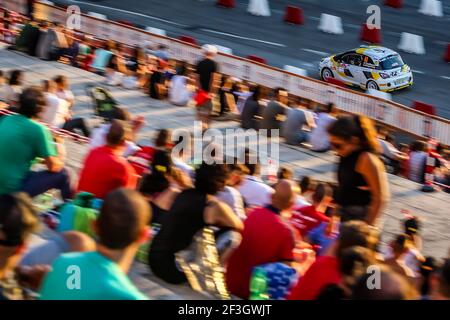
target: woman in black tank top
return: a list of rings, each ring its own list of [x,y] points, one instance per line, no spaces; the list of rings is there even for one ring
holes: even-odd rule
[[[343,116],[330,126],[329,131],[331,145],[340,158],[337,172],[338,188],[335,196],[335,200],[338,206],[337,211],[343,222],[350,220],[362,220],[373,225],[378,223],[384,205],[387,200],[389,193],[387,179],[384,166],[378,156],[380,148],[376,136],[376,132],[370,119],[360,116]]]
[[[224,188],[226,179],[228,178],[228,171],[226,165],[222,165],[216,164],[212,165],[202,164],[196,172],[195,188],[186,190],[179,194],[168,213],[163,222],[160,230],[153,240],[151,244],[149,255],[149,265],[154,274],[168,283],[178,284],[186,281],[186,277],[176,263],[176,253],[189,247],[198,231],[202,230],[206,225],[218,225],[235,229],[242,228],[242,224],[239,219],[234,214],[230,208],[229,213],[223,215],[219,214],[213,218],[205,215],[205,209],[214,203],[213,196]]]

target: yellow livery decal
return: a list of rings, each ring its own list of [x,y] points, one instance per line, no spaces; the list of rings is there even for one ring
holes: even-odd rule
[[[379,73],[375,72],[371,72],[372,77],[374,80],[378,80],[380,77]]]

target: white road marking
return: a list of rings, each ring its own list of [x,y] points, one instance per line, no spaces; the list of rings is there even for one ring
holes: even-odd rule
[[[441,78],[448,80],[450,80],[450,76],[441,76]]]
[[[399,36],[400,34],[396,32],[388,31],[386,31],[385,34],[393,36]]]
[[[329,55],[329,53],[315,50],[309,49],[307,49],[305,48],[300,50],[315,54],[323,56],[325,56]]]
[[[418,70],[416,70],[412,69],[411,71],[415,73],[421,74],[425,74],[425,72]]]
[[[355,29],[359,29],[362,27],[354,24],[344,24],[344,26],[350,28]]]
[[[129,14],[143,17],[162,22],[184,28],[189,26],[183,24],[160,18],[143,14],[126,10],[111,7],[95,4],[84,2],[82,1],[70,0],[70,2],[75,3],[87,5],[93,7],[95,7],[120,12]]]
[[[282,47],[286,47],[286,45],[278,43],[251,38],[243,36],[236,35],[218,31],[213,30],[204,28],[199,29],[206,32],[208,32],[222,35],[236,38],[241,39],[257,42],[263,43],[275,46]]]

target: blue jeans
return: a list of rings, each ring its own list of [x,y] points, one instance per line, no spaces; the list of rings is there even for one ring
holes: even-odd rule
[[[65,168],[58,172],[55,173],[47,171],[33,171],[29,173],[23,182],[21,190],[27,193],[32,197],[42,194],[52,189],[56,189],[60,191],[62,196],[63,200],[71,199],[73,195],[73,190],[71,184],[71,180],[69,171]]]

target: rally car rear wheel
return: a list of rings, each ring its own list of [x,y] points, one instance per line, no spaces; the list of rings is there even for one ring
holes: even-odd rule
[[[378,85],[375,81],[371,80],[367,82],[366,87],[368,89],[370,89],[379,90],[379,86]]]
[[[323,81],[328,81],[330,78],[334,78],[334,76],[332,72],[329,68],[323,68],[321,72],[321,77]]]

